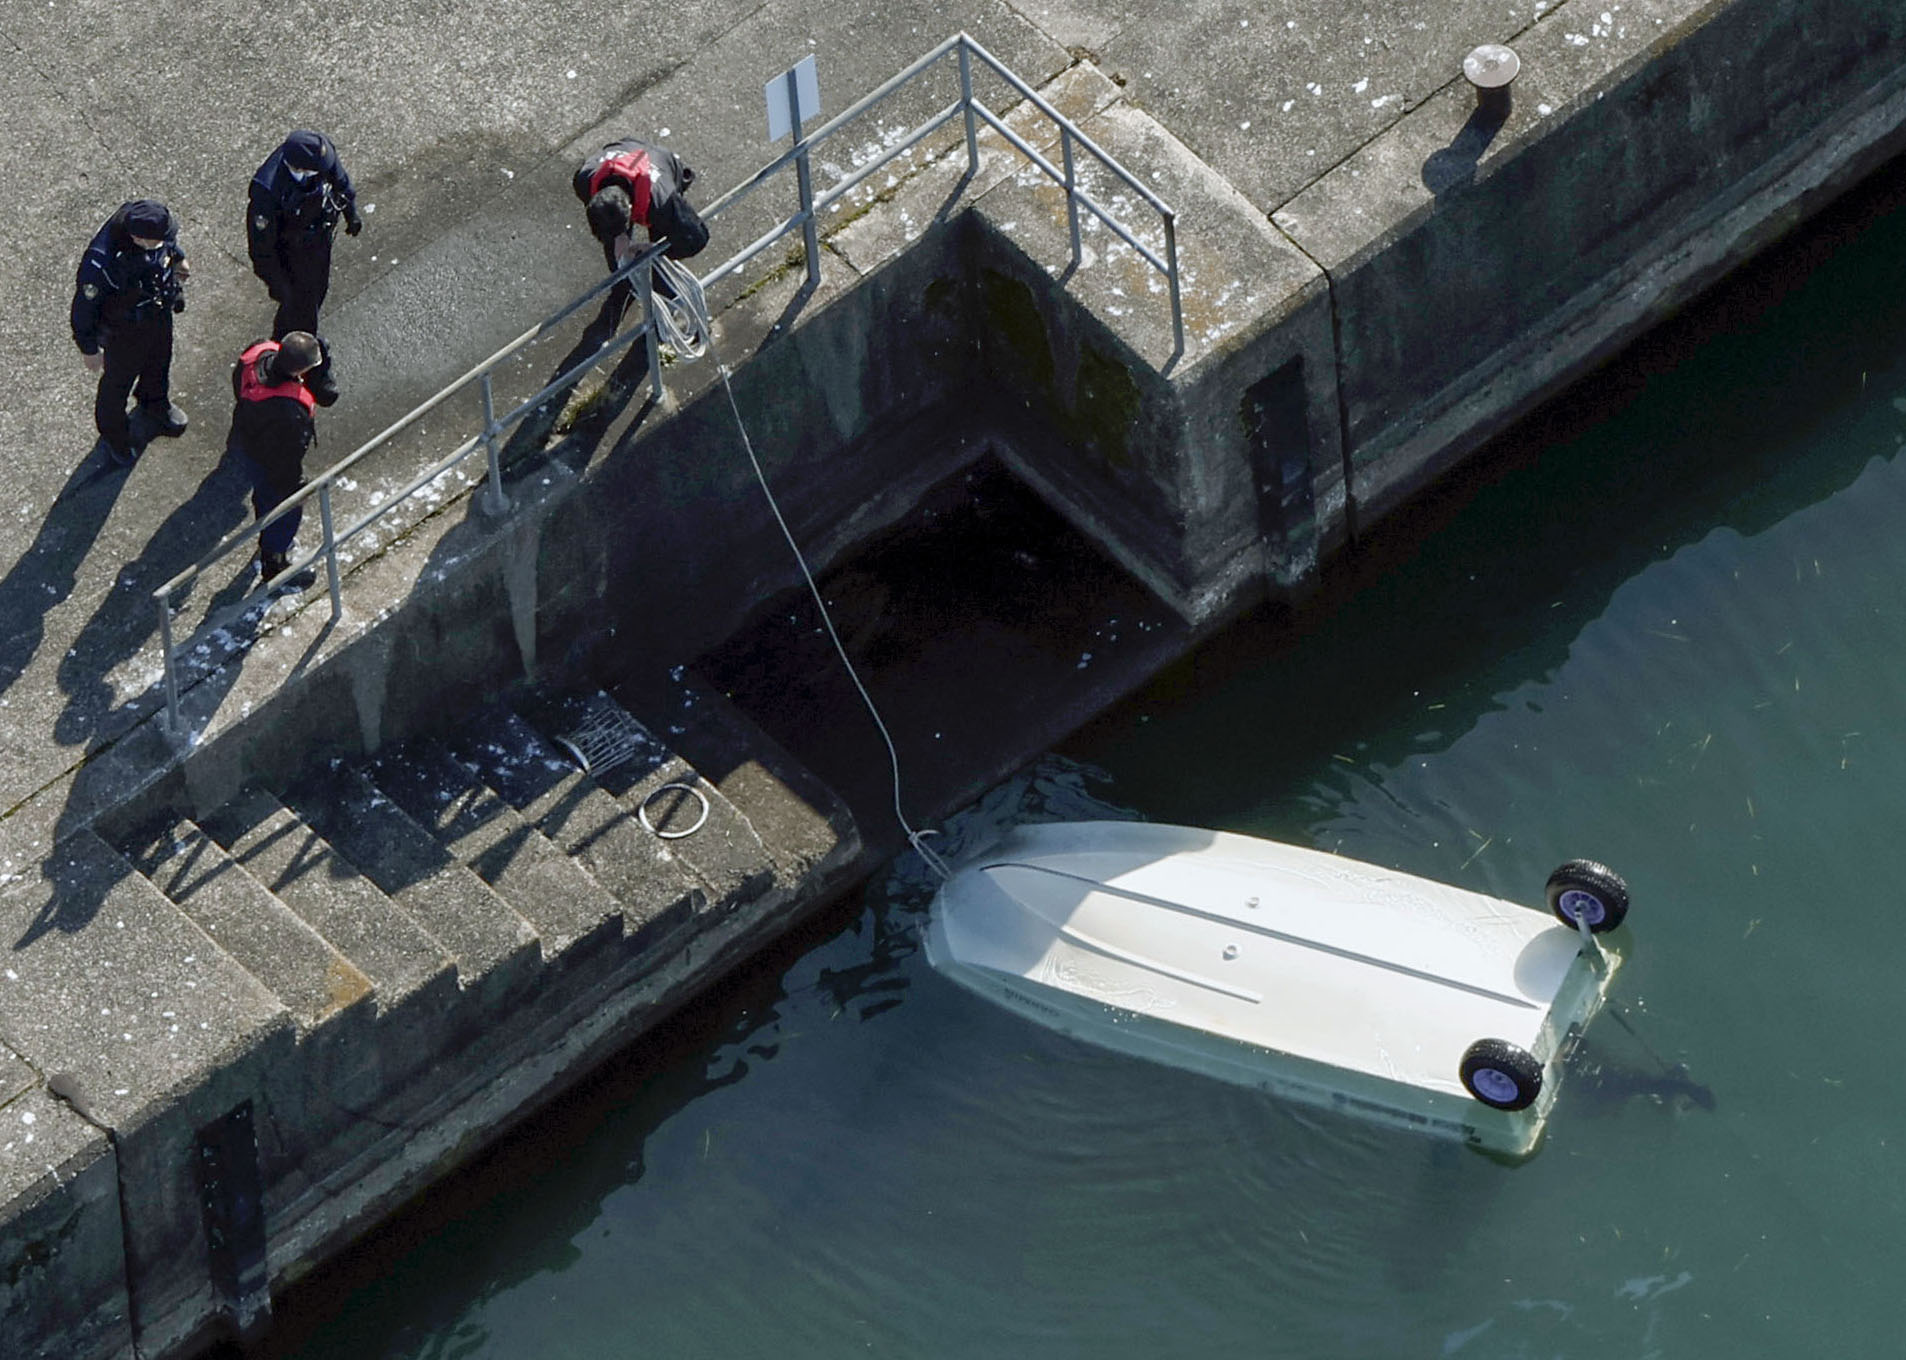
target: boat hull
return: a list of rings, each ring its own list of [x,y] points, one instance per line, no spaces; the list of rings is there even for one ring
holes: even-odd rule
[[[1330,855],[1224,833],[1133,823],[1063,823],[1024,827],[953,875],[935,898],[925,940],[929,962],[952,981],[1037,1023],[1096,1045],[1317,1105],[1516,1156],[1533,1152],[1555,1101],[1562,1057],[1601,1004],[1620,958],[1540,913],[1483,895]],[[1479,1039],[1498,1039],[1527,1051],[1542,1067],[1541,1093],[1521,1110],[1499,1110],[1471,1096],[1459,1074],[1463,1053]]]

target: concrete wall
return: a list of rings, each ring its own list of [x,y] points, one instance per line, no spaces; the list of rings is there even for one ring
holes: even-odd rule
[[[37,1360],[87,1360],[130,1353],[131,1341],[118,1170],[108,1137],[41,1090],[7,1106],[12,1138],[37,1129],[36,1138],[47,1150],[46,1173],[23,1185],[6,1187],[13,1192],[0,1203],[0,1354]],[[25,1114],[34,1115],[32,1125],[20,1125]]]
[[[1579,374],[1901,147],[1906,7],[1891,0],[1742,0],[1712,4],[1664,32],[1602,79],[1570,78],[1588,58],[1559,23],[1535,29],[1521,49],[1525,72],[1514,115],[1469,174],[1456,174],[1439,193],[1418,185],[1416,206],[1400,207],[1391,185],[1391,212],[1350,224],[1350,210],[1373,203],[1386,162],[1437,179],[1429,159],[1459,145],[1474,105],[1461,90],[1418,111],[1336,178],[1287,206],[1275,218],[1330,271],[1339,320],[1342,393],[1357,505],[1366,523],[1394,507],[1536,401]],[[1648,12],[1629,10],[1638,29]]]

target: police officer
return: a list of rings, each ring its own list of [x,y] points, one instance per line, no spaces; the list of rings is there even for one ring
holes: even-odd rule
[[[89,370],[100,374],[95,401],[95,421],[100,437],[98,446],[118,465],[128,466],[137,455],[127,409],[127,397],[136,394],[144,437],[181,434],[187,426],[187,415],[169,398],[169,370],[173,347],[173,314],[184,310],[183,285],[191,270],[179,243],[177,220],[163,204],[144,198],[123,204],[103,225],[88,246],[79,265],[70,319],[73,336]]]
[[[291,331],[281,338],[255,341],[242,352],[233,366],[232,381],[235,403],[227,449],[238,454],[252,477],[252,501],[256,519],[261,519],[303,486],[303,458],[317,439],[314,410],[336,398],[314,389],[313,376],[324,356],[319,340],[309,332]],[[261,580],[269,582],[286,571],[302,515],[301,505],[261,530],[257,559]]]
[[[355,236],[363,229],[354,188],[329,138],[312,130],[294,130],[257,170],[250,184],[247,229],[251,266],[278,305],[271,336],[280,340],[293,330],[319,334],[319,312],[328,291],[334,231],[341,217],[348,235]],[[315,380],[320,388],[330,385],[328,351]]]
[[[633,239],[636,228],[646,229],[649,242],[667,240],[670,259],[687,259],[699,253],[707,244],[710,230],[688,202],[685,193],[695,180],[694,172],[675,153],[627,137],[604,147],[584,162],[573,177],[573,190],[586,207],[590,230],[602,245],[607,268],[613,272],[641,252]],[[611,291],[609,309],[617,319],[634,291],[626,280]],[[658,291],[668,291],[658,276]]]

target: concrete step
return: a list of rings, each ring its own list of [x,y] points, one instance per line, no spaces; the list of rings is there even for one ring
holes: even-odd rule
[[[576,764],[519,715],[499,708],[472,725],[450,745],[453,753],[565,854],[577,858],[590,875],[622,902],[624,934],[644,950],[689,922],[709,905],[708,888],[622,805],[577,770]]]
[[[457,965],[460,985],[466,989],[481,985],[507,991],[527,984],[541,965],[538,937],[534,927],[377,787],[362,769],[342,765],[320,767],[283,795],[286,805],[318,832],[452,955]]]
[[[612,695],[693,765],[753,826],[775,862],[778,880],[791,887],[812,875],[846,867],[861,849],[859,831],[845,803],[705,678],[680,668],[658,685],[629,680],[610,688]]]
[[[427,993],[456,990],[455,963],[448,951],[311,827],[266,792],[248,788],[199,821],[206,831],[255,877],[371,980],[381,1015]]]
[[[589,777],[635,819],[638,827],[669,854],[688,865],[709,888],[710,901],[729,910],[759,898],[776,886],[775,862],[751,824],[725,796],[605,691],[581,695],[537,695],[526,701],[524,716],[552,740],[581,731],[601,731],[606,725],[627,733],[626,755],[616,763],[591,771]]]
[[[0,1034],[41,1076],[66,1072],[96,1123],[122,1131],[153,1123],[209,1081],[230,1091],[250,1077],[257,1062],[284,1056],[294,1029],[287,1009],[260,981],[109,844],[90,829],[72,833],[0,895],[0,926],[9,947],[0,990]]]
[[[379,755],[368,767],[368,774],[385,794],[537,929],[546,961],[555,962],[621,938],[623,905],[576,860],[566,855],[444,745],[434,740],[414,740]]]
[[[119,850],[178,907],[284,1004],[302,1033],[309,1031],[351,1006],[368,1000],[373,986],[361,971],[265,888],[198,825],[188,819],[157,820],[120,839]]]

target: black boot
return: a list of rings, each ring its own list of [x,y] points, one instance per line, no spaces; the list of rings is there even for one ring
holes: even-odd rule
[[[139,415],[148,429],[156,436],[176,437],[182,434],[188,426],[188,416],[177,404],[165,403],[140,403]]]
[[[136,448],[130,445],[123,448],[115,446],[106,437],[101,436],[95,444],[93,451],[102,453],[111,465],[118,468],[129,468],[136,460],[138,456]]]

